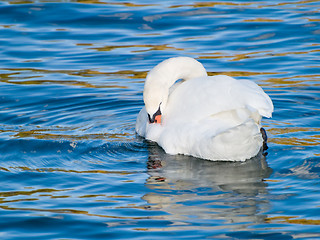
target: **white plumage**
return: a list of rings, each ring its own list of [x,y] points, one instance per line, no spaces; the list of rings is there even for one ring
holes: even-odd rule
[[[271,117],[273,106],[271,99],[258,85],[253,82],[245,80],[236,80],[230,76],[221,75],[209,77],[201,63],[192,58],[186,57],[177,57],[163,61],[148,73],[143,93],[145,106],[138,115],[136,125],[136,131],[139,135],[157,143],[169,154],[183,154],[211,160],[243,161],[255,156],[260,150],[264,140],[260,132],[262,116]],[[161,114],[161,123],[153,123],[159,114]],[[179,78],[184,80],[175,83]]]

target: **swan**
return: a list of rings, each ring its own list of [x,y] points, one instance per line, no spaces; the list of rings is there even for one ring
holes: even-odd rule
[[[200,62],[190,57],[175,57],[163,61],[154,67],[147,75],[145,82],[143,94],[144,106],[138,114],[136,122],[136,133],[146,139],[157,143],[169,155],[183,154],[214,161],[244,161],[257,155],[266,141],[266,134],[261,125],[261,116],[271,118],[273,110],[273,104],[269,96],[264,92],[260,86],[249,80],[237,80],[226,75],[208,76],[206,70]]]

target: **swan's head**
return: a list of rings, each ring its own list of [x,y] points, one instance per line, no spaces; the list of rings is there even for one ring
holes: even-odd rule
[[[148,113],[149,121],[151,123],[161,123],[161,117],[165,110],[165,109],[169,95],[169,89],[177,80],[181,79],[188,80],[194,78],[200,77],[207,76],[207,72],[200,62],[192,58],[188,57],[177,57],[168,59],[160,63],[151,70],[148,74],[146,79],[144,88],[143,97],[147,113]]]
[[[168,96],[169,92],[165,91],[165,89],[160,86],[156,87],[157,86],[148,87],[147,83],[145,86],[144,93],[143,93],[145,105],[149,120],[149,123],[161,123],[161,118],[164,111]]]

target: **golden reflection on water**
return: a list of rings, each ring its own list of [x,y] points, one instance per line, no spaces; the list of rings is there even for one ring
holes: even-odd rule
[[[292,5],[292,7],[296,8],[300,6],[301,5],[312,3],[316,3],[320,1],[317,0],[300,0],[302,1],[290,2],[282,2],[275,4],[269,4],[266,6],[283,6]]]
[[[254,18],[252,19],[246,19],[242,21],[245,22],[283,22],[283,21],[282,19],[278,19],[264,18]]]
[[[112,88],[127,89],[128,87],[124,85],[119,85],[117,81],[108,81],[101,85],[90,83],[86,81],[68,80],[60,80],[38,79],[33,78],[41,78],[45,76],[38,74],[64,74],[72,76],[79,76],[84,78],[95,77],[107,77],[131,79],[144,79],[148,73],[146,71],[124,70],[117,71],[113,72],[103,72],[96,70],[91,69],[75,70],[51,70],[31,68],[2,68],[0,71],[11,71],[8,73],[0,73],[0,82],[13,84],[28,85],[59,84],[64,85],[75,86],[87,88]]]
[[[220,5],[227,6],[247,6],[254,5],[257,3],[251,2],[240,3],[234,2],[228,2],[224,1],[218,2],[212,2],[208,1],[210,2],[200,2],[192,4],[188,4],[174,5],[170,7],[172,8],[176,8],[189,7],[196,8],[211,7],[222,6]]]
[[[319,22],[320,20],[320,19],[310,18],[304,18],[311,22]]]
[[[219,2],[213,1],[203,2],[199,2],[191,4],[187,4],[173,5],[169,8],[180,8],[184,7],[199,8],[214,7],[218,6],[239,7],[248,7],[252,6],[255,8],[273,7],[282,6],[288,6],[292,5],[292,7],[296,8],[306,4],[313,3],[317,3],[319,0],[304,0],[296,2],[283,2],[274,4],[270,4],[265,2],[245,2],[241,3],[237,2],[231,2],[223,1]],[[68,1],[62,0],[57,0],[54,2],[72,2],[84,4],[101,4],[118,6],[131,7],[143,7],[158,6],[161,4],[137,4],[129,2],[114,2],[116,1],[111,2],[104,0],[66,0]],[[10,1],[5,1],[11,4],[24,4],[41,3],[45,3],[49,1],[47,0],[14,0]]]
[[[320,128],[296,127],[286,127],[282,126],[281,128],[270,128],[269,127],[268,132],[275,136],[273,136],[268,139],[268,142],[277,144],[281,145],[303,147],[312,146],[316,146],[320,144],[320,135],[318,134],[311,134],[306,136],[304,133],[320,132]],[[286,137],[286,134],[292,134],[294,133],[300,133],[299,135],[300,137],[290,136]],[[303,135],[306,137],[302,137]]]
[[[103,0],[56,0],[53,2],[63,2],[61,3],[68,2],[72,2],[86,4],[98,4],[113,5],[117,6],[134,7],[142,7],[157,6],[157,4],[136,4],[128,2],[111,2]],[[45,3],[50,2],[47,0],[8,0],[10,1],[6,1],[10,4],[24,4],[41,3]]]
[[[40,189],[28,191],[16,191],[4,192],[0,192],[0,203],[3,203],[3,197],[8,197],[24,195],[28,196],[31,195],[39,193],[49,193],[56,192],[67,191],[65,190],[59,190],[46,188],[44,189]]]
[[[283,127],[279,128],[269,128],[268,131],[269,132],[274,135],[285,134],[289,133],[306,132],[319,132],[320,130],[320,128],[308,127]]]
[[[263,57],[267,54],[271,54],[272,51],[261,51],[257,52],[250,52],[237,54],[233,54],[231,55],[224,52],[219,52],[209,53],[210,55],[207,54],[203,56],[200,56],[199,59],[229,59],[229,61],[240,61],[249,58],[259,58]],[[269,34],[268,37],[270,36]]]
[[[277,89],[281,88],[285,88],[289,86],[294,87],[301,86],[299,87],[306,86],[320,86],[320,84],[318,81],[320,77],[320,74],[310,74],[306,75],[299,75],[288,77],[284,77],[268,78],[263,82],[266,83],[270,86],[276,86],[278,87],[271,90],[273,91],[277,91]],[[320,90],[318,91],[315,92],[320,92]]]
[[[109,142],[113,142],[113,141],[117,142],[120,140],[127,139],[127,137],[133,135],[129,133],[111,133],[91,134],[75,135],[59,134],[49,133],[51,132],[56,130],[50,129],[35,129],[37,130],[22,131],[24,130],[16,131],[18,132],[10,137],[19,138],[30,138],[46,140],[70,140],[74,141],[87,140],[104,140]],[[13,130],[7,130],[10,134]],[[62,131],[66,131],[64,130],[59,130]],[[44,133],[47,131],[48,133]]]
[[[278,137],[273,137],[270,139],[268,141],[276,144],[290,146],[305,146],[303,147],[310,146],[316,146],[320,144],[320,135],[312,135],[306,138],[298,137],[282,137],[276,138]]]
[[[289,52],[279,53],[272,54],[272,56],[281,56],[296,55],[308,55],[312,53],[316,53],[320,52],[320,49],[312,49],[314,50],[304,51],[293,51]]]
[[[270,72],[258,72],[240,71],[230,71],[226,72],[208,72],[208,74],[209,76],[220,75],[220,74],[229,76],[234,77],[245,77],[261,75],[273,75],[278,74],[280,73]]]
[[[310,219],[298,218],[298,216],[278,216],[274,217],[269,217],[265,219],[265,222],[268,223],[279,223],[288,224],[286,223],[294,224],[311,225],[320,225],[320,220],[316,219]]]
[[[113,5],[129,7],[143,7],[158,6],[158,4],[138,4],[127,2],[111,2],[107,1],[93,0],[71,0],[74,2],[90,4],[100,4]]]
[[[127,217],[111,215],[97,214],[90,213],[89,211],[80,210],[72,209],[51,209],[31,208],[13,207],[5,206],[0,206],[0,209],[6,210],[21,211],[28,211],[36,213],[41,213],[39,212],[48,213],[52,213],[67,214],[86,215],[84,216],[97,217],[115,219],[132,219],[136,220],[141,219],[149,219],[149,217],[148,216],[144,217]],[[153,217],[156,218],[158,217]]]
[[[199,2],[191,4],[187,4],[173,5],[169,7],[172,8],[182,8],[186,7],[195,8],[204,8],[222,6],[228,6],[228,8],[237,7],[255,8],[262,9],[260,8],[280,7],[285,6],[288,8],[296,9],[297,8],[302,8],[305,4],[316,3],[319,1],[317,0],[301,0],[303,1],[286,2],[282,2],[274,4],[275,3],[263,2],[248,1],[246,2],[231,2],[223,1],[219,2],[213,1],[203,2]],[[262,22],[266,19],[262,18]]]
[[[158,51],[169,50],[173,50],[182,51],[186,49],[181,48],[177,48],[169,46],[167,45],[169,44],[155,45],[150,44],[147,44],[143,45],[128,45],[110,46],[99,47],[93,48],[89,48],[99,51],[111,51],[115,49],[128,48],[146,48],[142,50],[131,50],[132,53],[146,52],[151,51]]]
[[[200,55],[199,59],[229,59],[229,61],[239,61],[244,60],[250,58],[254,59],[257,58],[261,58],[280,57],[294,55],[307,55],[320,52],[320,49],[312,49],[310,50],[300,51],[296,51],[277,53],[273,53],[273,52],[269,50],[253,52],[249,52],[237,54],[233,54],[231,55],[225,52],[215,52],[211,53],[201,54]],[[268,39],[274,36],[276,34],[272,33],[267,33],[269,34],[263,34],[255,38],[254,40],[263,40]]]
[[[280,145],[293,146],[301,146],[305,147],[312,146],[316,146],[320,145],[320,135],[312,135],[304,138],[302,137],[273,137],[268,140],[270,142],[275,143]]]
[[[92,69],[74,70],[51,70],[31,68],[6,68],[0,70],[5,71],[11,71],[8,73],[0,73],[0,82],[21,85],[34,85],[57,84],[82,87],[87,88],[111,88],[126,89],[129,87],[125,85],[118,85],[119,81],[107,81],[103,84],[99,85],[86,81],[70,80],[60,80],[36,79],[45,77],[39,74],[64,74],[72,76],[78,76],[83,77],[82,79],[93,77],[98,77],[119,78],[139,80],[135,83],[143,83],[147,75],[148,71],[122,70],[111,72],[104,72]],[[276,75],[281,73],[279,72],[261,72],[239,71],[217,72],[210,72],[209,70],[208,75],[211,76],[222,74],[234,77],[244,77],[260,75]],[[292,81],[287,81],[288,79],[299,78],[315,78],[320,77],[320,75],[307,75],[305,76],[300,76],[276,78],[269,78],[264,82],[268,82],[271,84],[285,84],[302,83],[302,80]],[[233,55],[234,61],[239,61],[240,58],[246,58],[247,54]],[[215,56],[201,56],[199,59],[215,58]],[[223,58],[227,58],[230,56],[220,56]]]
[[[109,174],[126,175],[137,174],[137,172],[131,171],[118,171],[98,170],[75,170],[71,169],[55,168],[40,168],[20,167],[11,167],[9,168],[1,168],[9,172],[12,170],[26,171],[31,172],[48,172],[52,173],[55,172],[70,173],[85,174]]]
[[[140,74],[144,74],[144,72],[137,72],[134,70],[125,70],[114,72],[103,72],[96,70],[92,69],[70,70],[54,70],[35,68],[1,68],[0,70],[3,71],[11,71],[8,73],[1,73],[0,76],[0,80],[4,81],[13,78],[10,76],[18,75],[22,73],[22,72],[26,73],[30,72],[36,74],[42,73],[47,74],[53,74],[57,73],[62,74],[66,74],[71,76],[75,76],[88,77],[104,75],[108,76],[116,75],[114,76],[121,75],[119,76],[126,75],[139,76]],[[16,78],[14,79],[18,79],[20,78]]]

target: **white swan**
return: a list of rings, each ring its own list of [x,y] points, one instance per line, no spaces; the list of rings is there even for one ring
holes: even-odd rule
[[[207,72],[200,62],[188,57],[177,57],[165,60],[152,69],[148,74],[145,83],[143,95],[145,106],[140,112],[137,118],[136,127],[136,133],[149,140],[156,142],[169,154],[183,154],[211,160],[243,161],[257,155],[263,144],[263,138],[261,132],[261,116],[270,117],[273,111],[273,104],[268,95],[256,83],[246,80],[236,80],[231,77],[223,75],[213,76],[207,76]]]

